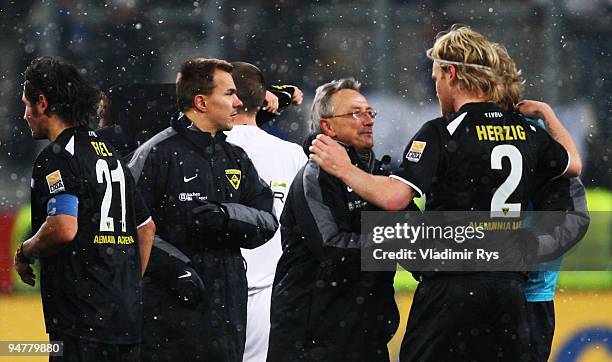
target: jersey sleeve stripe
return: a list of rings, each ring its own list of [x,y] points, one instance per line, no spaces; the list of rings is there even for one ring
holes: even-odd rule
[[[142,227],[151,221],[152,221],[152,217],[150,215],[146,220],[139,225],[138,224],[137,229]]]
[[[424,195],[420,188],[418,187],[414,184],[396,175],[390,175],[389,177],[397,180],[402,182],[411,187],[411,188],[419,193],[419,197],[421,197]]]
[[[446,127],[451,136],[452,136],[467,114],[467,112],[464,112],[447,125],[447,127]]]
[[[552,180],[554,180],[564,175],[567,171],[570,165],[571,159],[571,157],[568,151],[566,149],[567,156],[568,154],[568,159],[567,164],[563,171],[558,175],[551,179]]]
[[[74,134],[70,139],[65,148],[67,152],[69,152],[73,157],[75,152],[74,149],[74,143],[75,141]]]

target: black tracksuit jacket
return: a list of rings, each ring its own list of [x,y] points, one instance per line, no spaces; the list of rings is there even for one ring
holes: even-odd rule
[[[271,326],[268,361],[389,361],[387,343],[392,337],[398,327],[399,315],[395,302],[393,284],[394,272],[361,272],[361,212],[376,210],[338,179],[323,171],[313,161],[309,161],[297,174],[290,189],[281,219],[283,254],[277,266],[273,289],[271,313]],[[367,172],[379,174],[383,172],[372,154],[368,164],[362,163],[353,148],[347,148],[352,161]]]
[[[196,360],[241,362],[245,343],[247,287],[245,267],[240,248],[254,248],[263,244],[273,236],[278,224],[273,212],[273,196],[271,190],[259,177],[251,161],[241,148],[226,142],[224,133],[218,132],[215,137],[196,129],[185,115],[172,120],[172,125],[152,138],[136,150],[128,166],[135,178],[139,189],[156,223],[158,235],[175,246],[189,258],[204,283],[207,298],[194,311],[180,304],[176,298],[163,284],[145,275],[144,307],[143,360],[175,360],[180,357],[181,362]],[[207,233],[194,233],[195,220],[192,211],[203,200],[223,203],[229,218],[226,234],[218,236]]]

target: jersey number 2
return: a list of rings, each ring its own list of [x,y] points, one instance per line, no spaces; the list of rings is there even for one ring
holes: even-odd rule
[[[106,190],[102,201],[100,213],[100,231],[115,232],[114,218],[108,217],[113,197],[112,182],[119,182],[121,201],[121,228],[122,232],[126,232],[126,223],[125,188],[126,190],[124,172],[118,159],[117,162],[117,168],[111,171],[107,162],[103,159],[99,159],[96,164],[96,174],[98,183],[106,183]]]
[[[507,200],[521,182],[523,163],[521,154],[517,147],[507,144],[495,146],[491,153],[491,169],[498,170],[502,170],[502,158],[507,157],[510,162],[510,173],[504,182],[498,187],[491,200],[491,217],[519,217],[521,210],[521,203],[506,203]]]

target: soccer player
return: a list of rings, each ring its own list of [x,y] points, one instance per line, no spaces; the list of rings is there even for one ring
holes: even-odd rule
[[[427,194],[426,209],[436,211],[488,211],[497,216],[516,215],[525,210],[532,195],[531,185],[535,177],[549,180],[559,176],[578,176],[581,170],[580,158],[570,135],[564,129],[552,138],[544,131],[531,126],[520,116],[500,109],[496,104],[502,97],[504,83],[495,70],[500,61],[495,46],[481,34],[467,27],[453,26],[449,31],[440,34],[427,54],[433,61],[432,75],[443,117],[427,122],[417,133],[407,147],[401,167],[389,177],[371,176],[352,165],[343,148],[328,137],[322,136],[313,142],[312,157],[321,167],[339,178],[365,199],[387,210],[403,209],[415,195]],[[528,335],[524,289],[525,275],[520,272],[476,272],[472,273],[428,273],[421,276],[421,282],[416,290],[401,351],[401,361],[469,360],[473,359],[517,361],[528,359]]]
[[[281,229],[283,252],[276,271],[272,297],[270,342],[267,361],[389,361],[387,345],[397,328],[400,317],[395,303],[393,284],[394,272],[361,272],[361,211],[377,210],[349,188],[337,175],[332,175],[310,160],[298,173],[291,187],[281,219]],[[349,161],[365,173],[385,174],[373,152],[373,126],[376,113],[360,91],[360,85],[352,77],[326,83],[317,89],[311,111],[312,128],[314,132],[325,134],[341,143],[343,151],[348,153]]]
[[[546,219],[539,228],[534,227],[531,233],[536,237],[535,260],[551,261],[545,265],[551,270],[537,270],[529,273],[525,291],[530,335],[530,360],[536,362],[547,362],[550,354],[555,325],[554,298],[562,255],[582,239],[588,228],[590,217],[587,209],[585,188],[578,177],[568,179],[560,178],[544,182],[538,188],[531,201],[536,214],[548,211],[552,212],[543,215]],[[504,80],[504,95],[499,104],[501,108],[510,111],[516,109],[527,116],[539,118],[533,125],[549,129],[552,134],[560,132],[560,123],[552,109],[545,103],[527,100],[519,102],[523,86],[520,72],[504,47],[498,44],[497,49],[500,60],[499,68]],[[534,220],[542,218],[535,215]]]
[[[297,172],[308,161],[301,147],[268,134],[257,126],[256,115],[264,103],[266,88],[264,77],[261,71],[254,65],[242,62],[233,62],[232,76],[237,89],[237,95],[243,104],[235,118],[232,130],[227,133],[227,141],[243,148],[252,161],[264,181],[270,185],[274,195],[274,207],[277,218],[279,218],[285,204],[288,191]],[[246,344],[243,361],[265,361],[267,353],[270,325],[270,307],[273,282],[277,263],[282,253],[279,229],[272,239],[264,245],[254,249],[241,249],[242,254],[246,261],[247,269],[248,292]],[[297,95],[302,92],[293,92]]]
[[[63,341],[63,357],[51,357],[51,361],[139,361],[140,324],[142,319],[140,277],[146,266],[155,230],[155,226],[142,203],[134,199],[134,181],[114,149],[86,126],[95,115],[101,92],[82,76],[78,69],[58,58],[42,57],[34,60],[26,69],[22,100],[25,106],[24,117],[30,128],[34,139],[48,139],[51,143],[42,150],[34,164],[31,187],[32,225],[35,235],[22,243],[15,256],[15,268],[25,283],[34,285],[35,277],[29,265],[37,258],[41,264],[41,292],[46,328],[51,341]]]
[[[189,258],[193,267],[203,281],[205,292],[205,299],[195,306],[180,304],[173,295],[169,296],[165,283],[155,279],[145,280],[144,309],[143,360],[175,361],[179,359],[238,362],[242,360],[245,345],[247,286],[245,267],[240,248],[255,248],[262,245],[273,236],[279,224],[273,213],[273,196],[269,187],[261,179],[244,150],[227,142],[224,132],[231,129],[238,110],[243,105],[236,93],[236,87],[232,78],[233,66],[224,60],[197,58],[186,61],[181,65],[176,84],[176,94],[181,115],[173,119],[170,127],[159,133],[136,150],[129,166],[158,227],[159,237],[173,245]]]

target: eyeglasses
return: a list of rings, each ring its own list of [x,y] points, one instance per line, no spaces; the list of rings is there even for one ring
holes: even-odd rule
[[[356,119],[360,119],[361,118],[366,114],[368,114],[374,120],[377,116],[377,111],[371,109],[371,110],[364,111],[358,110],[349,113],[338,115],[333,115],[328,118],[335,118],[342,117],[351,116]]]

